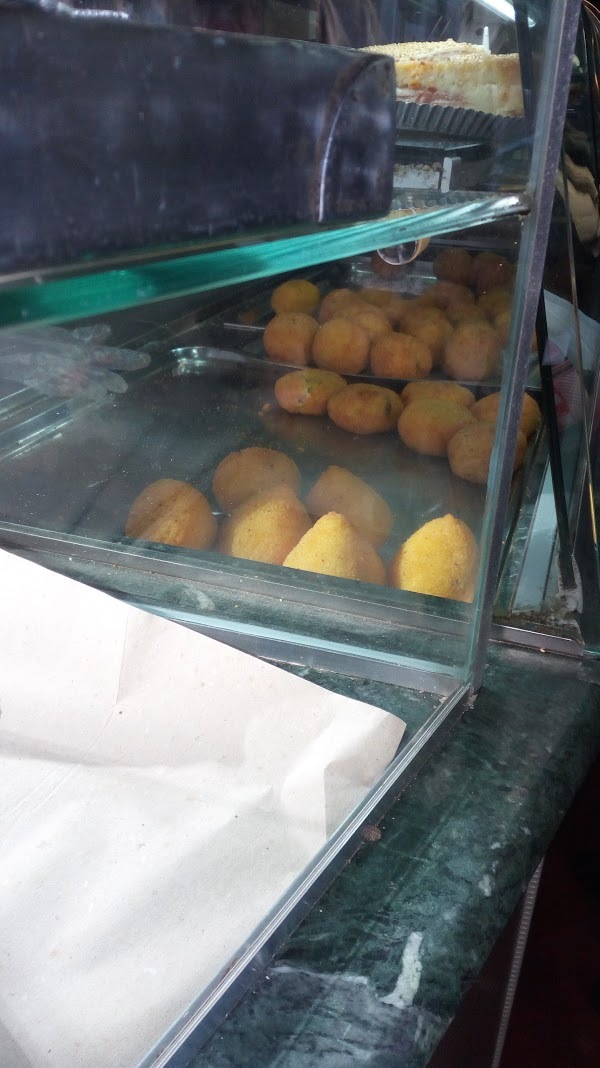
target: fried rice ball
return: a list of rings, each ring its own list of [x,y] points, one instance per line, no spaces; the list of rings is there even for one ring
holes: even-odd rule
[[[447,381],[430,380],[412,382],[406,385],[401,394],[401,398],[406,405],[418,400],[429,399],[445,399],[469,409],[475,401],[475,396],[470,390],[454,381]]]
[[[390,582],[394,587],[418,593],[467,602],[472,601],[478,560],[478,545],[467,524],[450,514],[430,521],[416,531],[401,547],[392,560],[389,571]]]
[[[357,298],[357,293],[349,288],[338,288],[330,291],[323,299],[320,306],[318,318],[320,323],[323,323],[334,317],[342,308],[346,304],[355,302]]]
[[[498,335],[501,346],[505,347],[508,342],[512,317],[511,309],[509,309],[496,314],[493,320],[493,323]],[[531,341],[531,349],[534,353],[538,351],[537,336],[534,330]]]
[[[362,287],[358,292],[358,296],[363,300],[376,307],[385,308],[389,304],[391,300],[397,297],[396,291],[374,287]]]
[[[334,372],[312,368],[307,368],[286,374],[277,380],[274,387],[275,396],[280,407],[293,414],[301,414],[311,416],[324,416],[327,411],[327,404],[331,396],[345,387],[347,383],[344,378]]]
[[[290,279],[275,288],[271,296],[271,306],[276,313],[309,312],[315,309],[319,305],[320,295],[318,287],[310,281],[303,279]]]
[[[432,357],[430,348],[416,337],[406,334],[393,332],[380,338],[371,346],[370,359],[371,371],[379,377],[404,379],[413,378],[424,378],[432,369]]]
[[[369,338],[370,342],[374,342],[380,337],[390,332],[392,328],[389,318],[385,314],[383,310],[373,307],[363,308],[357,305],[350,305],[341,309],[339,317],[347,319],[358,326],[366,332]]]
[[[488,322],[487,317],[483,311],[474,302],[465,302],[459,301],[448,306],[445,311],[446,318],[455,327],[467,322]]]
[[[130,509],[124,530],[128,537],[194,549],[210,549],[214,542],[217,534],[217,522],[209,503],[202,493],[187,483],[172,479],[161,479],[148,485],[135,499]]]
[[[525,393],[520,418],[520,429],[527,438],[531,437],[541,424],[541,412],[538,404],[529,394]],[[496,423],[500,400],[500,391],[483,397],[473,405],[472,411],[476,419],[485,422]]]
[[[460,303],[475,304],[475,298],[472,290],[465,286],[449,281],[438,281],[425,289],[416,299],[418,303],[428,306],[434,306],[443,311],[452,304]]]
[[[269,359],[278,362],[300,366],[305,366],[310,362],[313,339],[318,329],[318,325],[315,319],[304,312],[276,314],[266,326],[263,335],[263,343]]]
[[[213,476],[212,488],[213,494],[221,509],[230,512],[255,494],[284,485],[297,494],[300,486],[300,473],[294,461],[283,453],[273,449],[261,447],[249,447],[239,451],[231,452],[219,464]]]
[[[442,365],[445,372],[452,378],[480,381],[490,376],[497,368],[501,350],[500,342],[496,331],[490,324],[475,322],[467,322],[458,327],[446,342]]]
[[[287,556],[284,561],[284,566],[338,577],[384,585],[386,580],[385,566],[369,541],[361,535],[347,518],[331,511],[318,520]]]
[[[328,403],[328,416],[337,426],[351,433],[365,435],[389,431],[395,426],[403,407],[400,397],[394,391],[377,385],[357,383],[349,385],[331,398]]]
[[[451,470],[457,476],[469,482],[477,484],[487,484],[490,462],[495,436],[495,425],[487,422],[477,422],[459,429],[449,442],[447,452]],[[517,437],[515,460],[513,470],[517,470],[523,464],[527,447],[526,436],[519,430]]]
[[[365,482],[344,468],[333,465],[326,469],[312,488],[306,499],[306,506],[310,514],[315,517],[321,517],[331,511],[346,517],[361,534],[377,547],[384,543],[390,534],[393,522],[393,516],[387,504],[381,496]]]
[[[460,427],[476,421],[470,410],[464,406],[443,398],[415,400],[407,406],[400,416],[398,422],[398,432],[405,445],[414,451],[431,456],[446,456],[448,442]]]
[[[255,495],[236,508],[224,523],[221,529],[218,542],[218,551],[225,555],[272,564],[282,564],[288,554],[310,528],[311,521],[304,506],[288,486],[280,486]]]
[[[360,374],[368,366],[370,343],[369,335],[360,324],[349,319],[335,317],[320,326],[314,336],[312,347],[312,354],[314,361],[319,368],[344,374]]]
[[[424,343],[430,349],[433,367],[439,366],[444,353],[446,343],[452,335],[452,326],[442,312],[438,308],[421,306],[418,308],[409,310],[404,318],[404,330]]]
[[[460,248],[449,248],[441,251],[434,260],[433,268],[437,279],[452,282],[458,285],[467,286],[473,285],[475,266],[473,258],[467,250]]]
[[[474,285],[476,292],[480,295],[489,290],[501,286],[511,285],[514,280],[514,266],[503,258],[494,253],[486,251],[476,255],[474,262]]]
[[[486,291],[479,297],[477,302],[478,306],[486,315],[492,322],[496,316],[503,312],[511,312],[513,301],[513,290],[509,287],[507,285],[494,287]]]
[[[408,308],[414,301],[395,295],[388,303],[384,309],[385,314],[394,329],[401,327],[405,315]]]

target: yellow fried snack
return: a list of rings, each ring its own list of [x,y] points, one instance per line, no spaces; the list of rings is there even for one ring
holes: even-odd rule
[[[434,261],[433,267],[436,277],[441,280],[453,282],[459,285],[470,286],[474,279],[474,259],[467,250],[460,248],[449,248],[440,252]]]
[[[501,350],[500,340],[494,328],[487,323],[467,322],[457,328],[445,344],[443,362],[443,369],[451,378],[480,381],[488,377],[496,370]]]
[[[382,309],[367,306],[366,309],[354,304],[343,307],[339,313],[340,317],[346,318],[366,332],[371,342],[388,333],[392,330],[390,321]]]
[[[506,312],[510,313],[513,302],[513,290],[508,286],[496,286],[486,291],[479,297],[477,302],[478,306],[485,314],[489,319],[493,321],[495,317],[501,313]]]
[[[318,318],[322,324],[335,316],[345,304],[357,301],[357,292],[346,288],[332,289],[323,299],[320,306]]]
[[[359,533],[345,516],[331,512],[318,520],[315,524],[302,538],[284,560],[284,566],[333,576],[378,584],[385,584],[385,566],[369,541]]]
[[[212,493],[223,511],[231,511],[257,493],[283,485],[289,487],[294,493],[298,492],[300,485],[300,473],[294,461],[283,453],[272,449],[260,447],[251,447],[228,454],[220,463],[213,476]]]
[[[375,341],[371,348],[370,357],[371,371],[378,376],[388,378],[424,378],[432,369],[432,357],[431,352],[427,345],[412,335],[393,332],[387,334]]]
[[[475,422],[475,418],[465,406],[443,398],[415,400],[407,406],[400,416],[398,422],[398,432],[405,445],[412,450],[423,454],[435,456],[445,456],[448,442],[460,427]]]
[[[495,424],[487,422],[477,422],[459,429],[449,442],[447,451],[450,467],[453,473],[464,480],[477,484],[487,484],[490,462],[495,434]],[[513,470],[517,470],[523,464],[527,447],[526,436],[519,430],[517,437],[515,459]]]
[[[523,403],[520,420],[520,429],[528,439],[536,431],[541,423],[541,412],[538,404],[529,394],[525,393]],[[473,405],[472,411],[475,417],[480,421],[496,423],[501,394],[497,392],[482,398]]]
[[[321,517],[331,511],[346,517],[361,534],[377,547],[385,542],[392,528],[393,516],[384,499],[365,482],[346,469],[333,465],[328,468],[319,478],[306,498],[306,506],[310,514],[315,517]]]
[[[487,317],[482,309],[472,302],[460,302],[452,303],[445,309],[445,315],[452,325],[456,327],[467,322],[488,322]]]
[[[449,514],[439,519],[432,519],[417,531],[399,548],[390,566],[390,583],[399,590],[409,590],[417,594],[427,594],[431,597],[448,597],[454,600],[472,601],[478,555],[477,543],[467,524]]]
[[[400,296],[393,296],[386,305],[383,310],[391,325],[395,329],[401,327],[405,315],[408,307],[415,302]]]
[[[390,302],[397,297],[396,291],[374,287],[364,287],[358,290],[358,294],[361,299],[374,306],[385,309]]]
[[[509,285],[513,282],[515,273],[513,265],[503,258],[492,252],[482,252],[475,257],[474,264],[474,286],[477,293],[481,294],[495,287]]]
[[[269,359],[278,362],[300,366],[305,366],[310,362],[313,340],[318,328],[317,321],[304,312],[276,314],[266,326],[263,335],[263,343]]]
[[[497,313],[493,319],[493,323],[498,335],[499,341],[502,347],[506,346],[509,337],[512,314],[511,308]],[[534,330],[531,341],[531,348],[533,352],[538,352],[537,337]]]
[[[302,279],[290,279],[274,289],[271,298],[271,306],[276,313],[301,312],[308,312],[314,310],[319,305],[320,295],[318,287],[310,281]]]
[[[443,314],[437,309],[433,307],[428,308],[422,307],[420,315],[411,314],[405,321],[405,330],[425,344],[430,350],[434,367],[439,366],[445,350],[445,345],[452,334],[452,326]]]
[[[462,601],[472,601],[478,558],[478,545],[467,524],[448,513],[443,517],[430,521],[416,531],[401,547],[392,560],[389,571],[390,584],[397,588],[419,593]]]
[[[337,426],[351,433],[364,435],[386,432],[395,426],[403,406],[398,394],[389,389],[375,385],[359,383],[349,385],[331,398],[328,403],[328,416]]]
[[[418,304],[434,306],[443,311],[452,304],[461,303],[475,304],[475,298],[471,289],[464,285],[460,285],[450,281],[438,281],[424,290],[417,298]]]
[[[454,381],[427,380],[412,382],[405,386],[401,394],[401,398],[406,405],[418,400],[431,399],[439,399],[448,400],[470,409],[475,401],[475,396],[470,390]]]
[[[282,564],[288,554],[310,528],[311,521],[302,503],[287,486],[280,486],[255,495],[236,508],[224,523],[220,532],[217,549],[221,554],[265,563]]]
[[[318,367],[343,374],[360,374],[368,365],[370,342],[367,332],[357,323],[345,318],[334,317],[319,327],[314,337],[312,345],[312,356]]]
[[[171,479],[160,479],[147,486],[133,502],[126,521],[125,532],[128,537],[196,549],[208,549],[213,545],[217,532],[217,523],[209,503],[202,493],[187,483]]]
[[[344,378],[334,372],[312,368],[308,368],[288,373],[277,380],[274,387],[275,396],[280,407],[293,414],[300,414],[312,416],[321,416],[327,413],[327,404],[331,396],[345,387],[347,383]]]

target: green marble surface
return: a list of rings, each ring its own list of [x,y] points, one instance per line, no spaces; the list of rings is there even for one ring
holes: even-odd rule
[[[544,853],[600,745],[600,673],[596,664],[492,645],[485,687],[475,704],[380,823],[381,840],[364,844],[282,949],[265,973],[191,1063],[192,1068],[283,1068],[343,1068],[362,1063],[374,1068],[420,1068],[425,1065],[513,910],[540,857]],[[393,687],[314,673],[308,675],[329,687],[397,711],[398,699]]]

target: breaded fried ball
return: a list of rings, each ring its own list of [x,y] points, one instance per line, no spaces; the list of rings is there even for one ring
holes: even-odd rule
[[[286,374],[277,380],[274,387],[275,396],[281,408],[293,414],[300,414],[312,416],[321,416],[327,413],[327,404],[331,396],[345,387],[347,383],[341,376],[331,371],[308,368]]]
[[[443,356],[446,343],[452,335],[452,326],[441,311],[434,307],[421,307],[417,309],[412,309],[404,317],[404,330],[424,343],[430,350],[434,368],[439,365]]]
[[[379,377],[404,379],[411,378],[424,378],[432,369],[432,357],[431,352],[427,345],[417,338],[408,334],[394,332],[385,335],[377,340],[371,348],[370,357],[371,371]]]
[[[236,508],[224,523],[221,529],[218,542],[218,551],[225,555],[272,564],[282,564],[288,554],[310,528],[311,521],[302,503],[287,486],[280,486],[255,495]]]
[[[306,498],[306,506],[310,514],[315,517],[321,517],[331,511],[346,517],[361,534],[377,547],[385,542],[392,528],[393,516],[387,504],[381,496],[364,481],[345,469],[334,465],[329,467],[319,478]]]
[[[407,406],[400,416],[398,422],[398,431],[402,440],[407,447],[419,453],[435,456],[445,456],[448,442],[460,427],[475,422],[475,418],[465,406],[443,398],[415,400]]]
[[[384,309],[387,318],[394,329],[401,327],[401,325],[409,305],[414,302],[399,296],[394,296],[387,304]]]
[[[434,306],[443,311],[452,304],[460,303],[475,304],[475,296],[470,288],[448,281],[438,281],[425,289],[417,299],[418,303],[428,306]]]
[[[289,487],[294,493],[298,492],[300,485],[300,473],[294,461],[283,453],[273,449],[260,447],[249,447],[239,451],[230,453],[219,464],[214,474],[212,485],[213,494],[222,510],[231,511],[257,493],[283,485]]]
[[[388,305],[391,300],[396,298],[397,294],[393,290],[383,289],[375,287],[363,287],[358,290],[358,295],[361,299],[374,306],[384,308]]]
[[[274,288],[271,298],[271,306],[276,313],[309,312],[315,309],[319,305],[320,295],[318,287],[310,281],[303,279],[291,279]]]
[[[474,277],[474,259],[467,250],[460,248],[449,248],[441,251],[434,260],[433,268],[435,274],[438,279],[464,286],[472,285]]]
[[[358,326],[366,332],[371,343],[392,330],[391,324],[389,319],[385,314],[383,310],[373,307],[368,307],[364,309],[356,305],[349,305],[339,311],[340,317],[347,319]]]
[[[429,399],[442,399],[470,408],[475,401],[475,396],[470,390],[454,381],[427,380],[408,383],[401,393],[401,398],[406,405],[418,400]]]
[[[512,316],[511,310],[502,311],[493,318],[494,329],[496,329],[501,346],[505,347],[508,341]],[[531,349],[534,353],[538,351],[537,336],[534,330],[531,341]]]
[[[513,290],[507,286],[496,286],[486,291],[479,297],[477,302],[478,306],[485,314],[489,319],[493,321],[495,317],[501,313],[511,311],[513,302]]]
[[[449,442],[447,452],[451,470],[457,476],[469,482],[477,484],[487,484],[490,462],[495,434],[495,425],[487,422],[477,422],[459,429]],[[526,436],[519,430],[517,437],[515,459],[513,470],[517,470],[523,464],[527,447]]]
[[[369,541],[361,535],[347,518],[340,514],[330,512],[319,519],[284,560],[284,566],[333,576],[378,584],[385,584],[385,566]]]
[[[263,335],[263,343],[269,359],[278,362],[300,366],[306,366],[310,361],[313,340],[318,328],[317,321],[304,312],[276,314],[266,326]]]
[[[312,345],[312,356],[318,367],[343,374],[359,374],[365,370],[368,364],[370,343],[369,335],[358,323],[348,319],[335,317],[320,326],[315,334]]]
[[[513,265],[503,258],[494,253],[486,251],[478,254],[474,261],[474,288],[479,295],[493,288],[500,286],[511,285],[514,280],[515,271]]]
[[[494,328],[486,323],[468,322],[458,326],[446,343],[442,364],[444,370],[451,378],[480,381],[490,376],[497,368],[501,350],[499,338]]]
[[[328,416],[337,426],[351,433],[365,435],[389,431],[395,426],[403,406],[399,396],[391,390],[377,385],[357,383],[348,386],[332,397],[328,403]]]
[[[389,570],[390,582],[394,587],[418,593],[468,602],[472,601],[478,558],[477,542],[468,526],[458,518],[448,514],[443,517],[430,521],[416,531],[401,547],[393,559]]]
[[[541,412],[538,404],[529,394],[525,393],[524,397],[519,426],[527,438],[533,435],[541,423]],[[472,412],[477,419],[484,422],[496,423],[500,400],[500,391],[483,397],[473,405]]]
[[[205,496],[188,483],[172,479],[160,479],[147,486],[133,502],[126,521],[125,532],[128,537],[194,549],[208,549],[213,545],[217,532],[217,521]]]
[[[448,306],[445,311],[445,315],[452,325],[455,327],[467,322],[487,322],[488,320],[484,312],[473,302],[457,302]]]
[[[318,318],[320,323],[324,323],[336,315],[345,304],[355,302],[357,298],[357,292],[346,288],[332,289],[323,299],[320,306]]]

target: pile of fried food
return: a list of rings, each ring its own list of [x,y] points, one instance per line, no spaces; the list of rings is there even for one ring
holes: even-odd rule
[[[268,359],[305,368],[312,363],[324,371],[344,375],[361,375],[368,372],[385,379],[421,379],[439,367],[451,379],[483,381],[496,372],[501,353],[508,337],[513,297],[514,265],[491,251],[474,256],[465,249],[459,247],[442,250],[432,264],[437,280],[416,297],[403,296],[393,290],[376,287],[331,289],[322,299],[317,285],[305,279],[290,279],[276,288],[270,300],[275,314],[264,329],[263,342]]]
[[[219,525],[207,498],[191,484],[166,478],[148,485],[133,502],[124,529],[128,537],[204,550],[214,548],[224,555],[376,584],[461,601],[472,601],[478,560],[478,545],[468,525],[451,514],[426,522],[396,549],[387,568],[379,552],[392,532],[393,515],[386,501],[363,480],[342,467],[330,466],[320,475],[303,502],[300,498],[300,473],[293,460],[281,452],[267,448],[251,447],[227,455],[217,467],[212,482],[212,493],[225,518]]]

